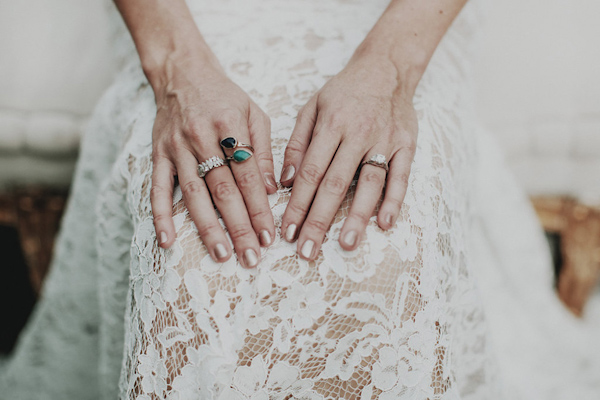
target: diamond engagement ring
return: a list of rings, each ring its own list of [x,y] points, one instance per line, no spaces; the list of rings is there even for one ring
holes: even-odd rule
[[[374,155],[368,160],[362,162],[361,166],[365,165],[363,164],[368,164],[376,166],[384,169],[387,173],[389,169],[387,160],[385,155],[379,153]]]
[[[236,138],[232,137],[228,137],[222,140],[221,140],[220,144],[224,151],[227,156],[226,161],[233,161],[238,163],[243,162],[247,160],[253,156],[254,149],[251,145],[238,142]]]
[[[227,160],[217,156],[213,156],[198,165],[198,174],[200,178],[204,178],[208,172],[215,168],[222,166],[227,165]]]

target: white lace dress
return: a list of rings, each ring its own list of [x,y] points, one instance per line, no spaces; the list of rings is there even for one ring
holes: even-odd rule
[[[559,304],[552,290],[550,256],[540,228],[524,193],[517,187],[489,134],[478,126],[474,114],[470,70],[475,34],[482,20],[480,0],[466,5],[440,44],[417,90],[414,101],[419,121],[418,145],[401,217],[394,229],[384,233],[372,218],[364,241],[356,251],[344,252],[336,242],[353,189],[337,215],[315,263],[299,259],[293,245],[279,239],[266,251],[257,270],[243,269],[234,258],[225,264],[214,264],[197,234],[177,187],[173,202],[178,241],[167,252],[157,246],[149,200],[151,132],[155,110],[153,94],[141,71],[134,49],[122,25],[115,29],[115,43],[122,60],[122,70],[97,107],[82,144],[81,155],[51,269],[41,300],[11,360],[5,361],[0,380],[2,399],[189,399],[263,400],[274,399],[518,399],[590,399],[598,393],[598,352],[594,353],[589,329],[579,325]],[[271,118],[276,173],[280,173],[284,148],[293,128],[297,111],[329,78],[339,72],[385,8],[389,0],[189,0],[199,28],[230,77],[244,89]],[[268,197],[278,225],[290,191],[283,189]]]

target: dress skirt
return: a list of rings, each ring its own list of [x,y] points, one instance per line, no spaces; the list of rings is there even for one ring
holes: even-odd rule
[[[352,253],[342,250],[336,240],[355,190],[352,185],[329,230],[316,262],[299,259],[295,246],[277,237],[273,245],[263,251],[258,269],[243,269],[234,257],[223,265],[211,261],[176,187],[172,207],[178,239],[168,251],[157,246],[149,198],[151,183],[151,133],[156,110],[152,90],[143,74],[134,48],[118,16],[114,17],[115,50],[120,57],[121,71],[96,108],[85,135],[69,201],[43,295],[11,359],[5,361],[0,374],[1,397],[8,399],[175,399],[264,400],[275,399],[517,399],[557,399],[577,386],[582,400],[600,387],[589,368],[599,366],[589,350],[590,338],[560,304],[553,292],[550,254],[541,229],[525,193],[515,183],[492,136],[479,126],[474,110],[471,66],[484,8],[480,0],[473,0],[465,6],[439,45],[417,89],[414,102],[419,124],[418,142],[401,216],[393,229],[383,232],[372,217],[362,244]],[[189,0],[189,5],[201,32],[228,74],[271,118],[276,177],[281,172],[284,150],[298,111],[326,81],[340,71],[388,4],[388,0]],[[291,190],[282,187],[269,200],[278,230]],[[572,374],[553,368],[558,359]],[[551,331],[560,323],[560,333]]]

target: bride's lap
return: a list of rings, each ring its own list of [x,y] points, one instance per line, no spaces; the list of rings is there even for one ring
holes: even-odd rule
[[[433,398],[460,390],[462,372],[485,380],[490,373],[479,353],[486,351],[482,311],[473,297],[464,237],[470,171],[474,168],[472,133],[450,109],[461,109],[461,104],[416,104],[420,128],[419,139],[406,196],[397,225],[387,232],[380,229],[372,217],[360,247],[352,252],[343,251],[336,240],[353,195],[353,186],[336,216],[316,261],[310,263],[297,257],[296,246],[279,238],[263,253],[258,269],[244,269],[234,258],[221,265],[211,261],[176,187],[173,204],[173,213],[178,239],[169,250],[161,249],[156,241],[149,198],[151,170],[151,132],[154,109],[150,88],[142,80],[124,76],[127,94],[115,102],[118,130],[123,133],[121,150],[103,189],[98,210],[100,231],[100,261],[100,297],[104,329],[100,346],[109,359],[102,363],[108,388],[116,377],[115,361],[123,354],[120,389],[123,398],[187,398],[261,398],[261,392],[269,398],[373,398],[397,398],[402,393],[415,393]],[[269,197],[277,228],[289,197],[289,190],[283,188]],[[285,133],[274,132],[276,169],[280,167]],[[111,237],[111,231],[131,232],[131,240]],[[130,257],[130,271],[122,267],[125,257]],[[114,223],[129,225],[131,229],[114,229]],[[465,368],[455,368],[459,353]],[[119,326],[124,311],[125,327]],[[124,340],[124,353],[118,344]]]
[[[442,180],[450,179],[428,171],[432,165],[454,164],[454,171],[460,171],[458,163],[446,155],[423,151],[416,158],[401,216],[396,226],[387,232],[380,229],[372,217],[360,247],[352,252],[343,251],[336,240],[353,195],[353,186],[337,214],[316,261],[308,262],[297,257],[295,245],[278,238],[270,248],[264,249],[257,269],[244,269],[234,258],[223,264],[213,263],[176,188],[173,212],[178,238],[170,250],[163,250],[157,244],[149,205],[150,169],[149,154],[126,157],[129,176],[128,193],[135,223],[131,252],[124,367],[120,383],[132,399],[143,393],[157,399],[167,395],[198,395],[202,398],[247,398],[261,394],[294,398],[305,396],[353,399],[372,392],[374,398],[394,398],[402,391],[437,395],[455,390],[455,377],[449,373],[450,346],[453,327],[448,318],[450,297],[461,294],[459,273],[465,268],[464,245],[452,242],[462,235],[448,235],[451,229],[462,230],[459,205],[445,202],[456,198],[456,189]],[[269,199],[278,226],[289,197],[289,190],[281,189]],[[425,133],[421,148],[426,149],[437,139]]]

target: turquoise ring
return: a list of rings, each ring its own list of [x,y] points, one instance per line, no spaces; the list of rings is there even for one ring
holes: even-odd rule
[[[252,157],[254,150],[253,146],[243,143],[238,142],[236,138],[232,137],[228,137],[221,140],[220,144],[223,150],[227,157],[226,158],[227,161],[233,161],[239,163],[246,161]]]

